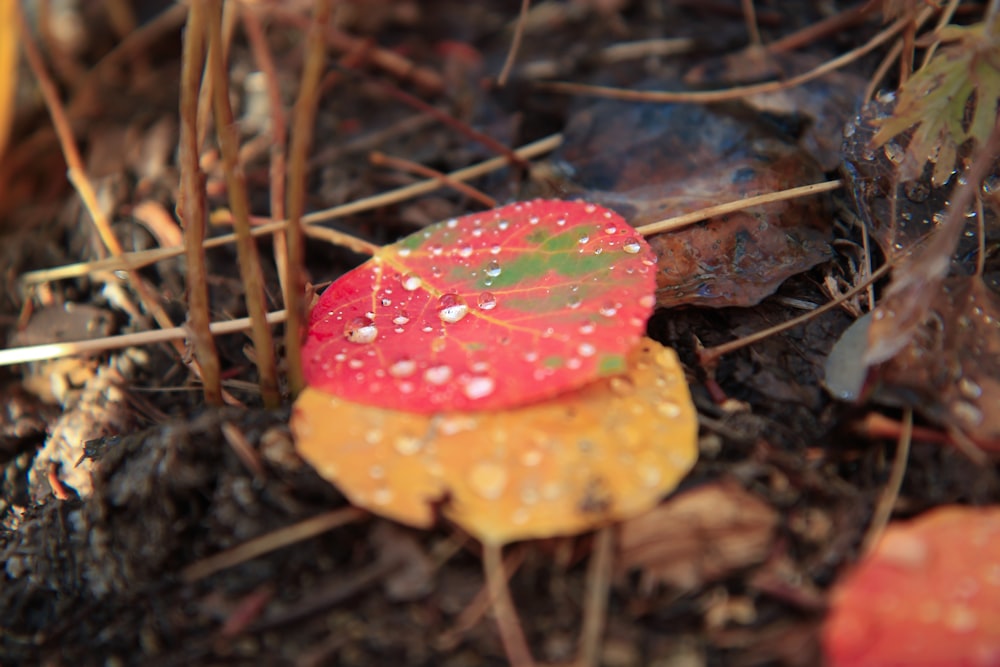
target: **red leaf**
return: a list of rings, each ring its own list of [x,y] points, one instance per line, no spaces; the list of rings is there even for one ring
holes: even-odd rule
[[[636,343],[654,306],[655,258],[645,241],[617,214],[588,203],[535,200],[438,223],[379,250],[372,259],[335,282],[321,296],[312,313],[303,353],[305,377],[309,385],[354,401],[382,407],[425,413],[444,410],[495,409],[528,404],[625,370],[626,355]]]
[[[823,628],[823,642],[829,667],[956,667],[960,666],[997,667],[1000,663],[1000,565],[996,559],[1000,549],[1000,508],[944,506],[911,521],[891,524],[873,552],[831,590],[830,611]]]

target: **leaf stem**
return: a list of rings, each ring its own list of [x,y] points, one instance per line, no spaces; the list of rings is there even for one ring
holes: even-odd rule
[[[305,290],[304,261],[304,237],[302,221],[304,210],[308,150],[312,142],[312,132],[320,94],[320,84],[326,53],[324,35],[329,22],[330,12],[330,0],[316,0],[313,19],[307,32],[305,50],[305,63],[294,111],[294,125],[289,154],[289,167],[287,185],[287,281],[285,286],[284,301],[288,315],[285,331],[285,351],[290,390],[294,397],[304,386],[301,356],[304,313],[303,296]]]
[[[268,409],[280,406],[275,353],[271,331],[267,324],[264,288],[259,256],[250,230],[248,197],[245,180],[239,163],[237,130],[229,100],[228,77],[224,60],[224,47],[222,29],[222,0],[212,0],[208,17],[209,29],[208,62],[212,80],[212,94],[215,113],[215,123],[222,156],[234,226],[241,278],[246,296],[246,304],[252,327],[251,336],[254,346],[263,403]]]
[[[210,329],[210,314],[205,251],[202,245],[206,220],[204,179],[199,163],[199,153],[197,141],[197,101],[205,60],[205,47],[204,36],[206,16],[204,3],[196,2],[190,5],[184,36],[180,98],[180,134],[179,138],[180,194],[178,205],[183,224],[187,264],[186,283],[188,298],[188,313],[195,356],[201,365],[205,402],[210,405],[222,405],[219,359]]]
[[[482,557],[485,577],[493,605],[495,619],[507,657],[513,667],[534,667],[535,663],[532,657],[516,613],[504,572],[502,557],[502,546],[484,541]]]

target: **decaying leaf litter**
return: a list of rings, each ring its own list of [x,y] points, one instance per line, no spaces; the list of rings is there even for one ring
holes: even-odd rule
[[[491,623],[475,623],[475,598],[482,588],[476,547],[444,523],[431,533],[386,532],[384,521],[333,516],[327,523],[353,522],[276,552],[212,570],[208,558],[343,506],[336,492],[296,459],[287,430],[288,414],[235,409],[205,412],[196,391],[179,392],[188,371],[155,345],[76,365],[73,375],[48,365],[23,369],[37,378],[58,378],[69,450],[55,456],[65,472],[78,463],[94,482],[88,499],[76,500],[58,470],[36,457],[30,490],[23,475],[43,437],[31,399],[17,398],[4,423],[6,516],[4,618],[17,619],[2,645],[15,661],[50,655],[83,662],[113,655],[136,661],[284,660],[311,663],[499,664],[503,654]],[[815,664],[827,588],[858,555],[874,506],[884,503],[893,441],[859,435],[865,410],[836,403],[820,388],[826,354],[854,315],[847,305],[701,369],[697,352],[792,317],[857,284],[865,271],[855,217],[872,226],[870,204],[836,195],[755,209],[688,228],[688,242],[656,234],[660,305],[694,304],[659,310],[647,328],[653,337],[679,350],[701,419],[701,461],[684,483],[685,492],[661,505],[669,530],[636,523],[623,527],[601,656],[604,663]],[[496,75],[507,53],[516,6],[388,3],[376,11],[340,15],[331,58],[372,37],[378,48],[340,60],[351,75],[329,81],[317,121],[308,207],[322,210],[413,182],[412,177],[362,162],[372,148],[451,171],[496,154],[494,149],[384,97],[384,85],[400,85],[512,147],[566,128],[563,148],[551,159],[534,161],[530,178],[507,172],[475,183],[499,201],[557,196],[589,200],[617,210],[634,225],[774,188],[817,182],[828,161],[799,129],[847,123],[857,109],[837,107],[812,120],[798,106],[726,104],[693,128],[736,126],[736,138],[702,157],[693,147],[656,151],[674,131],[656,117],[690,113],[641,104],[622,107],[637,122],[615,125],[614,105],[547,94],[534,85],[542,78],[622,85],[634,89],[677,89],[684,73],[747,44],[746,24],[690,8],[628,2],[619,7],[540,5],[531,15],[510,86],[484,93],[482,78]],[[144,80],[142,58],[119,73],[128,81],[90,81],[144,105],[143,117],[90,109],[102,122],[83,126],[89,174],[130,250],[164,244],[177,192],[172,152],[152,150],[176,113],[176,74],[163,65]],[[989,400],[989,377],[969,345],[957,351],[969,381],[961,384],[947,355],[932,347],[943,369],[927,381],[956,389],[915,398],[906,386],[927,387],[905,367],[877,371],[895,399],[878,411],[894,418],[900,401],[913,407],[962,449],[915,441],[894,507],[901,518],[948,503],[989,504],[999,499],[995,467],[967,455],[981,440],[968,407]],[[41,174],[60,152],[42,136],[29,151],[14,140],[4,161],[4,222],[20,246],[4,276],[102,255],[77,201]],[[508,561],[520,563],[511,586],[530,645],[539,660],[565,662],[576,655],[590,538],[527,542],[508,551]],[[269,177],[266,93],[250,73],[261,69],[240,35],[230,52],[253,215],[266,216]],[[440,187],[423,196],[336,218],[333,225],[382,245],[428,223],[459,217],[479,207]],[[58,307],[65,301],[97,306],[122,331],[144,328],[128,289],[101,274],[36,290],[33,303]],[[224,318],[245,312],[231,248],[208,253],[213,317]],[[296,81],[302,56],[294,36],[308,25],[308,15],[280,9],[267,22],[276,66]],[[254,352],[239,335],[218,339],[228,391],[253,405]],[[756,8],[766,44],[826,18],[806,2],[794,11]],[[184,318],[184,264],[159,262],[144,274],[179,322]],[[310,242],[308,264],[313,281],[331,280],[359,262],[346,252]],[[120,440],[99,437],[93,409],[110,401],[130,420]],[[221,167],[210,149],[204,162],[211,212],[226,206]],[[991,299],[990,244],[973,237],[972,271]],[[697,278],[672,302],[669,275],[677,257],[688,258]],[[675,56],[639,40],[668,37],[671,24],[696,39]],[[182,15],[136,53],[174,49]],[[123,136],[140,136],[136,156],[99,151]],[[670,156],[687,159],[692,180],[677,190]],[[959,329],[931,339],[949,350],[979,329]],[[109,42],[67,49],[83,62],[94,62]],[[851,29],[851,48],[881,27],[873,20]],[[812,42],[820,58],[844,51],[842,40]],[[67,499],[29,508],[31,494],[49,497],[49,486]],[[864,80],[877,64],[878,52],[852,69]],[[269,298],[278,303],[277,276],[265,261]],[[614,48],[634,42],[641,58],[621,60]],[[23,294],[4,289],[12,323]],[[772,263],[805,251],[785,276]],[[623,568],[634,567],[644,583],[636,587]],[[664,550],[672,543],[688,544],[686,555]],[[701,534],[718,534],[714,542],[698,547]],[[647,149],[630,161],[626,145]],[[38,197],[42,183],[60,196]],[[715,246],[708,230],[727,230]],[[993,215],[984,199],[986,232]],[[722,511],[735,502],[745,513]],[[108,384],[108,367],[121,377]]]

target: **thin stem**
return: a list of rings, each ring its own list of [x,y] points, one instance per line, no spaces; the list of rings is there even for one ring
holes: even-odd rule
[[[900,19],[870,39],[866,44],[845,53],[811,70],[781,81],[773,81],[718,90],[698,91],[648,91],[562,82],[538,83],[539,88],[550,91],[620,100],[661,103],[683,103],[696,104],[721,102],[741,99],[754,94],[767,93],[790,89],[816,79],[851,63],[880,46],[894,37],[908,25],[908,19]]]
[[[99,205],[95,189],[87,174],[66,113],[52,79],[48,75],[41,55],[31,36],[30,30],[18,3],[11,3],[16,7],[15,12],[22,38],[24,53],[48,108],[68,169],[68,179],[79,195],[102,241],[109,252],[127,273],[129,282],[147,311],[151,314],[161,328],[173,328],[173,322],[149,287],[144,283],[111,229],[110,222]],[[179,357],[184,358],[185,354],[184,344],[174,339],[171,343]],[[200,378],[202,371],[199,363],[195,360],[190,363],[191,370]],[[227,394],[222,395],[228,403],[239,404],[236,400]],[[170,249],[174,257],[183,253],[183,248]]]
[[[288,224],[287,229],[287,280],[284,297],[288,318],[285,330],[285,351],[290,390],[294,397],[304,386],[301,356],[304,313],[303,296],[305,290],[304,261],[304,238],[302,222],[305,200],[307,157],[312,141],[312,133],[320,92],[320,82],[325,62],[325,41],[323,37],[330,17],[330,0],[316,0],[313,19],[306,37],[304,70],[294,111],[294,127],[289,154],[287,193]]]
[[[832,191],[841,188],[844,182],[838,179],[798,187],[771,193],[767,193],[708,207],[637,227],[636,231],[645,236],[663,232],[676,230],[702,220],[746,209],[751,207]]]
[[[535,663],[532,657],[516,613],[504,572],[502,557],[502,547],[496,544],[483,543],[483,564],[485,577],[492,601],[495,619],[507,657],[513,667],[534,667]]]
[[[416,162],[402,158],[387,155],[379,151],[374,151],[369,155],[369,160],[372,165],[393,168],[427,178],[435,178],[440,180],[443,184],[488,208],[494,208],[497,204],[496,200],[470,185],[452,179],[446,174]]]
[[[530,0],[522,0],[518,19],[514,31],[511,45],[500,73],[497,79],[497,84],[501,87],[505,86],[516,61],[516,57],[522,42],[528,15],[528,11],[530,6]]]
[[[212,0],[209,13],[209,38],[208,61],[212,77],[215,123],[222,156],[235,234],[241,279],[245,290],[247,310],[252,324],[251,336],[254,346],[263,403],[268,409],[280,406],[280,399],[272,334],[266,320],[265,295],[260,261],[250,228],[248,198],[245,179],[238,161],[238,141],[237,130],[229,100],[228,77],[224,60],[222,24],[222,0]]]
[[[248,41],[256,63],[263,73],[265,78],[270,110],[270,164],[269,168],[270,214],[272,220],[280,220],[286,217],[285,205],[287,134],[286,115],[280,92],[280,87],[276,64],[269,49],[264,29],[256,13],[244,3],[240,3],[241,16]],[[283,294],[288,283],[287,268],[287,260],[288,252],[285,234],[279,232],[273,236],[273,255]]]
[[[100,353],[110,350],[156,344],[165,342],[178,343],[190,335],[190,330],[186,327],[171,327],[88,340],[0,349],[0,367],[85,354]],[[252,327],[249,318],[233,319],[210,324],[210,330],[213,335],[224,335],[244,331]],[[282,323],[285,319],[285,310],[268,313],[267,320],[269,325]],[[227,398],[227,402],[236,403]]]
[[[26,272],[20,276],[19,281],[22,285],[33,285],[90,274],[95,271],[112,271],[130,268],[139,268],[183,254],[183,248],[162,248],[131,253],[127,257],[72,264],[60,267]],[[303,216],[302,223],[307,227],[397,203],[438,190],[443,186],[438,178],[423,181]],[[502,169],[510,165],[506,157],[501,156],[488,159],[479,163],[450,172],[446,175],[454,181],[467,181]],[[559,148],[563,138],[561,134],[554,134],[516,149],[515,153],[521,158],[530,159]],[[378,246],[340,232],[341,245],[361,254],[374,254]],[[285,228],[287,221],[271,221],[253,228],[250,233],[255,237],[273,234]],[[218,247],[231,243],[235,240],[235,234],[225,234],[206,239],[203,245],[207,248]]]
[[[896,451],[889,479],[881,495],[873,513],[873,517],[861,548],[861,554],[869,554],[877,543],[889,521],[899,493],[905,473],[912,440],[913,426],[913,413],[911,408],[906,408],[903,417],[903,427],[899,434]]]
[[[595,534],[587,575],[584,616],[577,667],[596,667],[600,661],[600,649],[606,623],[608,599],[610,593],[612,562],[614,543],[614,528],[606,525]]]
[[[197,143],[197,100],[205,58],[204,33],[206,16],[204,3],[194,1],[191,5],[184,35],[180,100],[180,121],[179,154],[181,190],[179,206],[184,227],[184,244],[186,248],[188,312],[195,355],[201,365],[205,400],[210,405],[222,405],[222,399],[219,360],[215,343],[210,330],[210,313],[205,254],[202,242],[205,236],[206,211],[205,206],[204,178],[199,165],[199,153]]]
[[[741,0],[741,4],[745,23],[747,28],[750,46],[754,47],[758,47],[762,44],[762,40],[757,21],[755,8],[753,0]]]

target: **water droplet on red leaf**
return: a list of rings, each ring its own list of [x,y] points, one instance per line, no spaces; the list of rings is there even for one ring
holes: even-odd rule
[[[469,307],[456,293],[447,293],[439,298],[438,305],[438,315],[441,320],[448,323],[455,323],[463,319],[469,313]]]
[[[480,294],[477,301],[478,307],[483,310],[491,310],[495,308],[497,304],[497,299],[493,293],[487,291]]]
[[[344,333],[346,339],[351,343],[362,344],[372,343],[377,337],[378,332],[377,328],[370,319],[362,317],[358,317],[353,319],[345,326]]]

